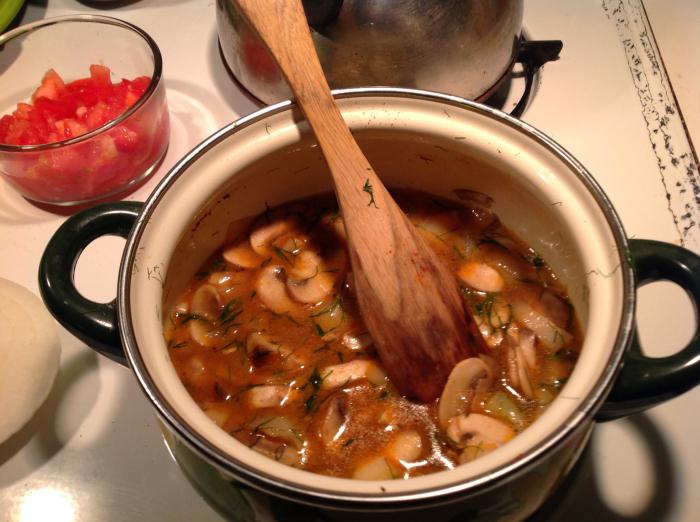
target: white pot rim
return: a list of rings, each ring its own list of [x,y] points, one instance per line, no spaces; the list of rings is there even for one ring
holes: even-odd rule
[[[522,474],[544,459],[593,418],[611,387],[632,334],[635,297],[634,274],[622,257],[629,249],[623,227],[609,200],[591,174],[562,147],[544,134],[527,124],[495,109],[454,96],[410,89],[392,88],[359,88],[333,91],[338,99],[370,97],[418,99],[438,103],[461,110],[480,114],[525,135],[534,145],[557,157],[587,190],[596,203],[614,240],[621,264],[616,276],[621,279],[622,294],[622,312],[610,354],[586,396],[581,398],[576,407],[558,426],[521,455],[462,480],[454,473],[454,479],[441,480],[438,486],[423,485],[422,478],[398,481],[410,484],[393,486],[382,492],[377,487],[349,485],[360,481],[323,477],[314,484],[310,481],[291,479],[255,467],[232,456],[194,430],[167,400],[156,384],[141,355],[132,324],[131,293],[131,269],[141,247],[140,241],[155,210],[171,188],[189,168],[218,143],[240,130],[257,124],[274,115],[292,110],[295,106],[292,101],[285,101],[250,114],[223,128],[202,142],[173,167],[148,199],[127,241],[120,271],[118,293],[118,309],[121,339],[130,365],[145,393],[168,428],[211,463],[240,480],[277,496],[308,503],[318,502],[347,508],[372,506],[389,509],[431,501],[447,501],[453,497],[483,490]],[[270,469],[284,465],[272,462]],[[293,469],[292,474],[308,473]]]

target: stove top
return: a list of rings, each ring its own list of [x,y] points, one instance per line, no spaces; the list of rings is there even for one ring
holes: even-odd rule
[[[700,4],[693,0],[609,0],[561,3],[548,0],[528,0],[525,7],[525,32],[531,40],[560,40],[564,43],[557,60],[546,62],[532,78],[531,95],[520,117],[556,140],[588,168],[612,201],[630,237],[657,239],[682,245],[700,254],[700,178],[692,138],[700,144],[700,67],[695,64],[700,53]],[[177,520],[219,521],[223,518],[201,499],[166,452],[155,417],[129,371],[93,353],[63,329],[61,372],[47,403],[23,430],[0,447],[0,520],[31,522],[35,520]],[[700,457],[697,453],[700,423],[694,413],[700,406],[700,388],[642,414],[596,426],[590,445],[569,482],[537,516],[535,520],[585,520],[688,521],[700,519]],[[231,80],[218,54],[213,3],[155,0],[110,3],[54,0],[28,3],[21,15],[21,22],[76,12],[97,12],[125,19],[142,27],[154,37],[162,51],[172,130],[170,149],[157,174],[128,198],[143,201],[171,166],[198,142],[233,120],[258,108]],[[0,274],[37,292],[36,269],[45,244],[64,218],[33,206],[0,182]],[[638,324],[643,344],[651,355],[667,355],[685,344],[694,333],[695,313],[685,294],[673,285],[658,283],[639,290]],[[108,301],[114,297],[118,265],[124,240],[104,237],[86,249],[75,274],[78,286],[91,300]],[[507,90],[491,103],[510,113],[528,83],[516,68]]]

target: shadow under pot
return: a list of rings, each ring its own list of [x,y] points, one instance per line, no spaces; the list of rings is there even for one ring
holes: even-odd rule
[[[229,517],[245,521],[262,512],[319,509],[329,518],[385,516],[389,512],[411,517],[447,518],[466,513],[476,519],[523,519],[537,510],[574,465],[595,423],[638,412],[686,391],[700,382],[698,333],[678,354],[662,358],[644,357],[633,328],[637,287],[647,282],[667,278],[687,291],[696,305],[700,294],[700,258],[681,247],[650,240],[628,240],[613,207],[590,174],[559,145],[529,125],[484,106],[455,97],[419,91],[378,88],[335,92],[343,115],[375,169],[389,188],[425,191],[441,201],[463,205],[465,194],[487,206],[556,273],[578,318],[583,340],[578,359],[560,393],[534,422],[502,446],[466,464],[409,479],[356,480],[316,474],[284,464],[255,451],[219,427],[193,399],[172,364],[164,331],[181,294],[209,257],[242,231],[231,225],[281,204],[332,191],[330,176],[309,129],[294,104],[288,101],[256,112],[217,132],[186,155],[167,175],[144,204],[125,202],[95,207],[67,219],[48,244],[40,266],[40,290],[49,309],[68,330],[105,355],[130,367],[161,421],[169,448],[199,492]],[[127,237],[116,300],[104,306],[84,299],[73,287],[73,266],[84,246],[105,233]]]

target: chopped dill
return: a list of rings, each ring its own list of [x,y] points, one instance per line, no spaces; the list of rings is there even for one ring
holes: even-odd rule
[[[183,315],[182,319],[179,324],[183,325],[193,320],[196,320],[205,321],[207,320],[203,317],[197,314],[189,314],[184,316]]]
[[[535,268],[539,269],[545,266],[545,262],[543,258],[536,254],[535,254],[533,258],[531,258],[530,262]]]
[[[327,306],[319,311],[314,313],[309,316],[312,317],[318,317],[322,315],[329,314],[333,312],[337,309],[339,309],[344,312],[343,300],[340,296],[336,296],[332,302]]]
[[[331,211],[328,217],[328,224],[331,225],[340,217],[339,209],[336,208]]]
[[[278,257],[291,266],[293,266],[295,259],[293,253],[287,251],[273,245],[272,247],[274,252]]]
[[[378,208],[374,199],[373,188],[369,181],[369,179],[366,179],[362,189],[365,192],[370,196],[370,200],[369,201],[368,206],[372,206],[372,205],[376,208]]]
[[[503,244],[491,236],[485,235],[477,242],[477,246],[480,246],[486,244],[490,244],[495,245],[502,248],[506,248]]]
[[[490,326],[495,329],[505,328],[511,324],[511,307],[510,303],[506,303],[509,312],[507,321],[504,321],[501,317],[499,311],[494,308],[495,304],[495,294],[490,292],[489,291],[483,301],[474,305],[475,313],[487,320]]]
[[[234,298],[227,303],[222,310],[219,317],[219,322],[223,325],[231,322],[243,312],[242,307],[242,303],[240,299]]]
[[[292,317],[289,313],[282,314],[283,318],[284,317],[292,323],[297,326],[301,326],[301,323]]]
[[[310,376],[306,384],[301,388],[303,389],[310,385],[311,387],[311,392],[304,404],[307,412],[309,412],[313,410],[316,401],[318,397],[318,391],[319,391],[324,378],[319,372],[317,367],[314,367]]]
[[[475,304],[474,308],[477,315],[484,317],[488,317],[493,307],[495,296],[493,293],[487,293],[486,298],[481,302]]]

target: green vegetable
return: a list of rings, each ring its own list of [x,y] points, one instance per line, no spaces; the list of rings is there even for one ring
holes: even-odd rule
[[[368,194],[369,194],[370,198],[368,205],[369,206],[373,205],[376,208],[378,208],[376,204],[374,199],[373,188],[369,181],[369,179],[367,179],[364,184],[362,190]]]

